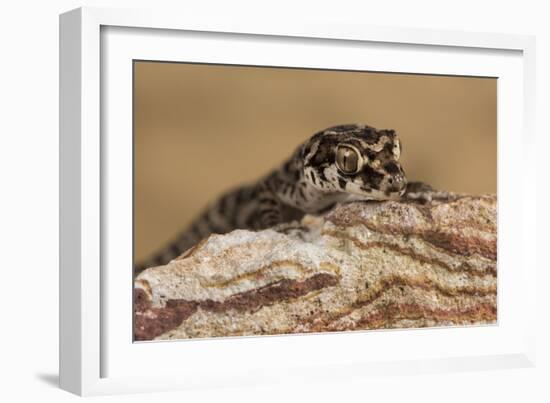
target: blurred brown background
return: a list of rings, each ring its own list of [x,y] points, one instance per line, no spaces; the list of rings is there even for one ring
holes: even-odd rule
[[[396,129],[403,143],[402,162],[408,178],[425,181],[440,189],[477,194],[496,192],[496,79],[480,78],[248,67],[149,62],[135,62],[134,102],[135,172],[134,201],[135,260],[139,261],[163,246],[186,225],[204,206],[222,191],[239,184],[254,181],[282,162],[303,141],[316,132],[332,125],[347,123],[365,123],[378,128]]]

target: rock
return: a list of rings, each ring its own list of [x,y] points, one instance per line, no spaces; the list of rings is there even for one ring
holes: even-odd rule
[[[410,202],[361,202],[339,205],[322,217],[305,216],[299,229],[289,229],[286,233],[267,230],[256,232],[237,230],[224,235],[212,235],[167,265],[144,270],[135,280],[134,328],[136,340],[167,339],[339,331],[387,328],[491,324],[496,322],[497,266],[496,196],[459,197],[422,204]]]

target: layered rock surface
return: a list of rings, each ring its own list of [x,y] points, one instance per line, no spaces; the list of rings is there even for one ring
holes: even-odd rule
[[[492,196],[466,197],[423,204],[408,202],[363,202],[340,205],[321,217],[306,216],[301,223],[303,228],[280,232],[269,230],[257,232],[237,230],[225,235],[213,235],[167,265],[144,270],[135,280],[134,329],[136,340],[166,339],[339,331],[367,329],[486,324],[496,323],[497,259],[496,199]]]

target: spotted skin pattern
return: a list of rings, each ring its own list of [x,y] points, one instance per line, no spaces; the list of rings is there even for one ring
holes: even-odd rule
[[[212,233],[222,234],[237,229],[261,230],[272,227],[283,228],[285,224],[298,221],[306,214],[319,214],[330,209],[337,203],[371,200],[397,200],[410,194],[411,198],[429,200],[431,188],[419,182],[408,183],[403,169],[400,163],[401,143],[394,130],[379,130],[363,124],[347,124],[328,128],[315,134],[305,142],[278,168],[254,184],[243,186],[226,193],[205,209],[201,215],[167,247],[147,261],[135,267],[136,274],[146,268],[166,264]],[[408,186],[415,191],[407,193]]]

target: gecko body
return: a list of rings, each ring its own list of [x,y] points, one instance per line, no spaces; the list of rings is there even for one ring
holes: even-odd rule
[[[316,133],[295,150],[291,157],[274,170],[254,184],[242,186],[224,194],[208,207],[182,232],[165,248],[150,259],[135,268],[137,273],[145,268],[165,264],[179,255],[212,233],[222,234],[237,229],[259,230],[298,221],[306,214],[319,214],[339,203],[352,201],[400,199],[407,190],[407,179],[400,163],[401,143],[394,130],[378,130],[371,126],[360,124],[348,124],[331,127]],[[415,185],[416,192],[420,195],[425,188]]]

